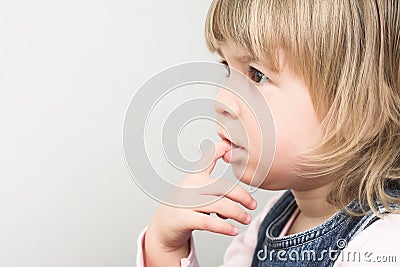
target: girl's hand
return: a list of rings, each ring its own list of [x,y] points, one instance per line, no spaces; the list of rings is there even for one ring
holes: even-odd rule
[[[223,188],[212,190],[210,193],[194,191],[200,194],[192,197],[199,198],[204,198],[205,203],[211,203],[204,206],[193,208],[177,208],[165,205],[161,205],[154,215],[148,227],[145,238],[144,250],[144,254],[146,266],[180,266],[180,259],[187,257],[189,250],[189,239],[193,230],[204,230],[216,233],[233,236],[238,235],[238,228],[224,220],[229,218],[246,225],[250,223],[251,217],[246,211],[235,203],[239,203],[248,209],[256,209],[256,202],[250,194],[240,186],[232,184],[232,189],[227,193]],[[212,183],[215,179],[210,178],[210,174],[214,168],[217,160],[221,158],[230,148],[230,144],[225,141],[220,141],[215,146],[215,156],[210,166],[202,172],[187,176],[180,184],[186,187],[201,187]],[[214,218],[208,214],[215,213],[219,216]],[[216,201],[208,201],[223,196],[225,196]]]

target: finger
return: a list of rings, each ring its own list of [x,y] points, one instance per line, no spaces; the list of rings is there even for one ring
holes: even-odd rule
[[[219,217],[232,219],[242,224],[248,225],[251,221],[251,215],[247,213],[234,202],[231,200],[224,198],[222,198],[215,202],[206,206],[201,207],[194,210],[201,212],[205,214],[216,213]]]
[[[242,187],[238,185],[236,185],[233,189],[226,194],[225,193],[225,197],[230,199],[238,203],[249,209],[254,210],[257,206],[257,201],[251,196],[249,192],[248,192]]]
[[[224,196],[238,203],[247,208],[252,210],[257,207],[257,203],[255,199],[245,189],[238,185],[230,181],[224,179],[218,178],[220,179],[214,179],[214,182],[210,184],[199,189],[199,194],[213,196]]]
[[[233,236],[237,235],[239,231],[239,229],[233,225],[219,218],[214,217],[210,216],[200,213],[194,213],[194,217],[192,229],[195,230],[203,230],[212,232],[226,235]]]
[[[211,173],[215,166],[218,159],[220,159],[225,153],[227,151],[230,149],[230,145],[228,141],[224,140],[218,142],[213,146],[206,150],[199,161],[197,165],[197,170],[202,169],[206,167],[203,172],[209,174]]]

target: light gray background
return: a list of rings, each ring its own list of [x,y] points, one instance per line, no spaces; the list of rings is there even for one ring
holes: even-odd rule
[[[122,150],[122,126],[126,109],[134,93],[144,81],[163,69],[172,65],[195,60],[216,60],[206,49],[203,34],[204,21],[210,0],[192,1],[175,0],[163,1],[121,1],[75,0],[67,1],[41,0],[8,1],[2,0],[0,4],[0,163],[0,266],[135,266],[137,236],[147,223],[158,204],[142,192],[130,177],[124,162]],[[197,253],[202,266],[216,266],[222,262],[223,253],[232,238],[197,231],[196,236]],[[272,194],[258,191],[256,195],[261,208]]]

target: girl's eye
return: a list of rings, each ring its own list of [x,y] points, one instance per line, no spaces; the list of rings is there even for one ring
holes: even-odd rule
[[[225,65],[227,72],[226,77],[229,77],[230,75],[230,69],[228,64],[226,60],[220,60],[220,63],[224,65]]]
[[[253,80],[254,82],[258,84],[262,84],[269,81],[269,78],[264,74],[253,67],[249,66],[249,70],[248,72],[249,78]]]
[[[249,66],[248,73],[249,78],[258,84],[262,84],[270,81],[270,79],[264,74],[255,68],[251,66]],[[226,77],[229,77],[230,75],[230,69],[228,64],[226,60],[220,60],[220,63],[224,65],[225,65],[227,72]]]

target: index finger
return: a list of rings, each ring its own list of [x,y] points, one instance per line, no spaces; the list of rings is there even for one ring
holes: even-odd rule
[[[230,149],[230,145],[228,141],[224,140],[223,140],[216,143],[205,151],[199,161],[196,165],[196,170],[198,170],[201,172],[207,173],[209,175],[213,170],[215,166],[218,159],[222,158],[223,155]]]

